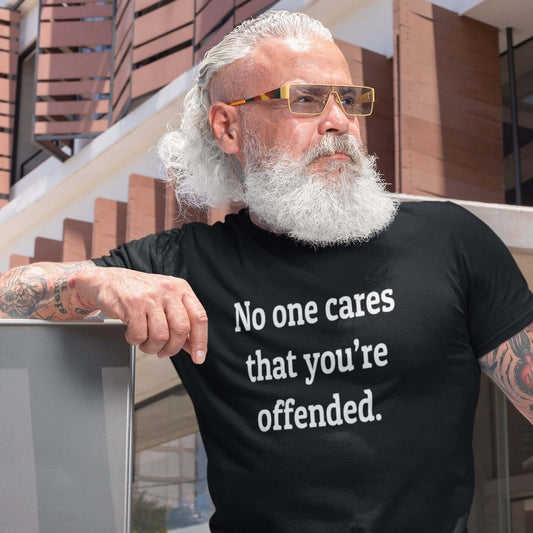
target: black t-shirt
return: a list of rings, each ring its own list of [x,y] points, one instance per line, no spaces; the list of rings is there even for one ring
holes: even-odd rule
[[[127,244],[95,263],[187,278],[209,315],[209,344],[206,364],[197,367],[183,353],[172,359],[194,403],[208,458],[209,489],[217,510],[209,523],[215,533],[407,533],[463,533],[473,492],[472,427],[479,386],[478,359],[533,321],[533,297],[507,249],[486,225],[452,202],[403,203],[394,222],[379,236],[361,245],[315,249],[256,227],[244,211],[210,227],[195,223]]]

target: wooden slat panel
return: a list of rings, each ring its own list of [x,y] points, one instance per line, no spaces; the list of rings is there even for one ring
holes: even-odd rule
[[[83,261],[91,258],[92,244],[92,223],[66,218],[63,223],[62,259],[62,261]]]
[[[4,156],[10,157],[11,155],[12,143],[12,134],[8,132],[4,132],[0,131],[0,154]]]
[[[27,266],[33,262],[33,258],[30,257],[17,254],[13,254],[10,256],[9,267],[10,269],[23,266]]]
[[[131,83],[133,43],[134,7],[134,0],[122,0],[118,6],[120,16],[116,30],[115,38],[113,94],[112,99],[113,107],[111,119],[113,124],[122,116],[131,100]]]
[[[126,106],[128,106],[131,100],[131,96],[130,92],[131,84],[129,84],[126,90],[122,91],[118,101],[114,105],[112,117],[112,122],[115,123],[121,118],[121,115],[124,110]]]
[[[0,8],[0,21],[3,21],[8,22],[14,24],[19,24],[21,19],[20,12],[17,11],[4,8]]]
[[[101,21],[65,21],[41,22],[40,27],[40,47],[45,48],[71,46],[84,46],[111,45],[112,20],[103,20]]]
[[[61,54],[57,53],[47,54],[40,54],[38,63],[38,80],[69,79],[74,79],[94,77],[109,77],[110,69],[110,54],[107,52],[98,52],[96,53],[77,53]]]
[[[193,40],[193,25],[189,23],[189,25],[172,32],[136,48],[133,53],[133,62],[136,63],[143,61],[148,58],[156,55],[187,41]]]
[[[0,114],[9,115],[13,115],[14,113],[15,107],[13,103],[0,101]]]
[[[18,40],[13,38],[13,31],[10,32],[8,27],[5,29],[0,26],[0,29],[3,29],[5,33],[9,35],[0,37],[0,50],[17,53],[18,51]]]
[[[14,106],[16,95],[17,60],[20,13],[0,7],[0,28],[1,32],[0,47],[0,130],[0,156],[0,195],[0,208],[7,204],[10,191],[10,172],[12,164],[14,116]]]
[[[0,155],[0,169],[5,170],[10,170],[11,166],[11,158],[7,156]]]
[[[196,13],[199,13],[211,0],[196,0]]]
[[[34,259],[35,262],[45,261],[49,261],[54,262],[62,261],[62,241],[54,240],[41,237],[37,237],[35,240]]]
[[[93,80],[87,79],[89,80],[62,82],[64,81],[52,81],[50,82],[42,81],[38,83],[36,92],[37,96],[49,96],[72,95],[92,96],[93,94],[100,93],[109,93],[110,87],[110,80]]]
[[[488,201],[503,201],[503,155],[501,121],[501,99],[499,77],[498,29],[419,0],[395,0],[395,91],[398,104],[396,111],[397,160],[396,169],[399,178],[397,188],[400,192]]]
[[[233,22],[230,18],[226,23],[211,34],[209,36],[202,44],[200,48],[196,50],[195,55],[195,64],[202,60],[205,55],[208,51],[222,40],[226,34],[230,32],[233,28]]]
[[[410,116],[404,116],[405,130],[403,139],[406,141],[407,147],[417,146],[417,152],[426,156],[430,156],[441,161],[446,157],[451,161],[456,161],[467,168],[480,169],[490,173],[494,167],[493,154],[501,148],[501,140],[486,138],[480,144],[478,135],[472,135],[462,129],[454,128],[448,128],[439,123],[435,123]],[[443,140],[450,139],[444,146]]]
[[[161,1],[159,0],[135,0],[135,13],[138,13],[159,3]],[[181,0],[174,0],[174,2],[179,1]]]
[[[135,3],[135,13],[138,13],[160,2],[158,1],[160,0],[136,0]]]
[[[35,108],[35,113],[37,116],[50,115],[57,115],[80,114],[80,115],[96,113],[107,113],[109,109],[109,100],[89,101],[83,101],[68,101],[46,102],[37,102]]]
[[[8,195],[10,191],[10,174],[9,172],[4,170],[0,170],[0,194],[4,195]]]
[[[190,68],[192,65],[192,48],[188,47],[133,71],[132,76],[132,99],[162,87]]]
[[[0,51],[0,73],[16,73],[17,65],[17,55],[4,51]]]
[[[117,0],[116,5],[115,23],[120,23],[123,18],[124,13],[127,8],[131,6],[134,11],[134,0]],[[133,16],[132,19],[133,21]]]
[[[215,28],[226,15],[232,11],[233,7],[233,0],[219,0],[215,1],[211,1],[201,12],[196,15],[195,28],[195,43],[198,44]]]
[[[88,119],[83,121],[59,121],[55,122],[39,121],[35,121],[35,135],[54,135],[84,133],[97,133],[105,131],[109,125],[107,120],[92,120]]]
[[[149,234],[164,230],[165,220],[165,182],[141,175],[131,174],[129,180],[129,193],[127,211],[126,241],[140,238]]]
[[[157,9],[135,19],[134,40],[134,46],[138,46],[162,35],[168,32],[173,31],[183,26],[192,22],[194,14],[194,4],[193,0],[177,0]]]
[[[72,20],[93,17],[103,17],[105,18],[113,16],[113,7],[111,3],[109,4],[98,5],[70,6],[66,7],[62,6],[46,7],[42,7],[41,12],[41,20]]]
[[[14,37],[18,37],[18,32],[16,35],[14,29],[10,27],[3,24],[0,24],[0,37],[8,39],[9,38]]]
[[[2,100],[6,100],[11,102],[15,102],[16,90],[16,81],[0,77],[0,97]]]
[[[121,97],[126,87],[130,85],[132,69],[131,61],[125,60],[122,64],[119,69],[115,76],[114,82],[113,101],[113,106],[117,106],[117,102]],[[128,87],[127,93],[130,95],[131,91]]]
[[[127,10],[117,26],[116,30],[115,41],[115,50],[119,50],[123,47],[125,43],[129,46],[132,45],[133,17],[133,9],[130,1],[130,8]],[[117,54],[118,56],[120,52]]]
[[[247,2],[241,2],[242,6],[236,9],[235,14],[235,26],[259,12],[276,3],[271,0],[251,0]]]
[[[130,24],[129,30],[125,33],[122,41],[117,41],[115,48],[115,66],[114,64],[115,72],[122,66],[123,61],[127,59],[131,66],[132,59],[131,56],[133,47],[132,43],[133,37],[133,28]]]
[[[95,202],[91,257],[99,257],[106,254],[110,251],[126,241],[126,227],[127,203],[110,200],[102,198],[97,198]]]
[[[11,130],[12,129],[14,125],[14,121],[13,117],[3,116],[5,115],[0,115],[0,128],[10,129]]]
[[[447,198],[480,198],[483,194],[483,201],[498,203],[502,203],[501,197],[503,193],[503,189],[486,190],[480,183],[484,176],[484,173],[474,173],[455,163],[449,161],[445,167],[449,175],[443,184],[442,172],[444,164],[439,166],[439,161],[433,158],[426,158],[422,156],[415,159],[409,173],[405,178],[405,186],[411,192],[408,194]],[[452,190],[452,194],[447,192]]]
[[[55,6],[53,5],[61,6],[68,5],[66,6],[75,5],[79,5],[81,2],[85,5],[98,4],[102,4],[101,0],[41,0],[41,6]]]
[[[44,118],[48,120],[36,120],[33,131],[36,142],[43,144],[51,140],[58,140],[71,145],[72,137],[93,137],[97,133],[104,131],[109,125],[110,104],[111,52],[106,50],[111,47],[113,28],[113,3],[87,0],[58,1],[40,0],[41,4],[37,65],[37,79],[35,112],[37,119]],[[54,154],[63,160],[67,155],[57,150]],[[67,99],[53,98],[67,95]],[[52,120],[59,116],[62,120]]]

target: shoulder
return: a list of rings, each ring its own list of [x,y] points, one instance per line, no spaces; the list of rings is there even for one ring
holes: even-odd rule
[[[487,225],[467,209],[460,205],[451,201],[442,201],[425,200],[421,201],[413,201],[401,202],[399,207],[398,218],[399,224],[414,225],[426,231],[435,231],[441,234],[451,233],[455,238],[467,237],[469,232],[491,231]]]
[[[181,249],[187,250],[201,247],[204,248],[216,248],[227,245],[234,240],[237,234],[241,232],[246,223],[247,214],[242,211],[236,214],[230,214],[226,216],[224,220],[209,224],[205,222],[189,222],[178,228],[168,230],[146,238],[153,240],[154,248],[163,254]]]
[[[465,208],[449,200],[444,201],[434,200],[421,200],[419,201],[401,201],[399,209],[399,213],[408,216],[418,217],[430,220],[452,221],[455,216],[463,217],[474,216],[468,212]]]

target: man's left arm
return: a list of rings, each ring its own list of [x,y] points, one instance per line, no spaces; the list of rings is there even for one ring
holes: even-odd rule
[[[533,424],[533,322],[531,324],[490,352],[479,358],[480,367],[500,388],[514,405],[529,421]]]

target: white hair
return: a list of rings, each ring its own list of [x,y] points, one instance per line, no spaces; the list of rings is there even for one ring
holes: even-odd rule
[[[225,67],[250,54],[253,49],[264,40],[270,38],[288,39],[292,38],[303,39],[317,38],[328,41],[334,41],[331,33],[318,21],[302,13],[292,13],[285,11],[269,11],[254,19],[247,20],[237,27],[207,53],[199,66],[197,82],[185,97],[181,125],[177,130],[167,132],[160,141],[158,147],[160,157],[165,167],[167,179],[172,183],[178,202],[198,207],[223,205],[229,202],[240,202],[244,199],[240,173],[229,156],[220,149],[215,140],[208,119],[208,112],[211,105],[210,86],[213,76]]]

